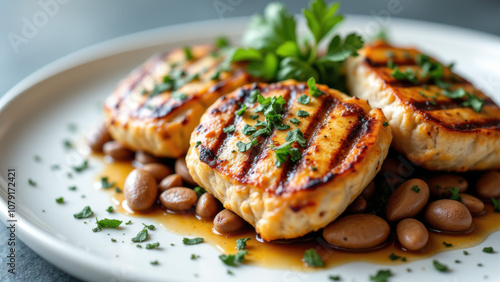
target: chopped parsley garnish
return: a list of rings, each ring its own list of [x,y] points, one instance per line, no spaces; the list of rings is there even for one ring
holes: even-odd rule
[[[143,242],[147,239],[148,235],[148,230],[147,228],[143,228],[136,236],[131,239],[131,241],[136,242]]]
[[[388,122],[384,121],[383,124],[384,128],[385,127],[389,126]]]
[[[448,243],[444,241],[442,242],[444,246],[448,248],[448,247],[452,247],[452,244],[450,243]]]
[[[304,40],[296,34],[296,22],[293,15],[288,11],[283,3],[270,3],[266,8],[263,16],[257,15],[253,17],[248,28],[241,39],[244,47],[236,49],[230,61],[248,61],[247,70],[252,76],[271,81],[280,81],[288,79],[294,79],[306,82],[311,76],[321,83],[336,86],[341,80],[343,60],[351,56],[357,56],[357,50],[363,46],[363,39],[354,33],[350,34],[343,38],[338,35],[330,36],[335,28],[342,22],[343,17],[336,14],[339,7],[338,3],[327,4],[324,0],[311,1],[309,8],[303,11],[311,36]],[[318,57],[318,49],[324,42],[328,47],[326,55]]]
[[[322,95],[325,95],[325,93],[318,89],[316,85],[316,81],[314,77],[310,77],[307,82],[308,88],[309,86],[309,91],[312,97],[318,97]]]
[[[125,223],[125,225],[129,225],[133,223],[132,222],[130,219],[129,221]]]
[[[297,116],[300,117],[305,117],[309,116],[309,113],[303,110],[298,110],[297,112]]]
[[[78,166],[74,166],[72,167],[74,171],[78,172],[78,173],[83,171],[87,169],[88,169],[89,165],[89,164],[88,160],[84,160],[82,164]]]
[[[255,139],[253,139],[253,140],[247,143],[246,143],[239,141],[237,142],[236,146],[238,147],[238,151],[241,152],[245,152],[251,149],[251,147],[257,144],[257,140]]]
[[[216,39],[215,44],[217,47],[218,48],[222,48],[230,46],[230,44],[229,40],[225,37],[221,36]]]
[[[400,71],[398,67],[396,66],[393,70],[391,74],[391,76],[398,80],[406,80],[414,84],[418,84],[418,79],[412,69],[406,69],[404,72]]]
[[[227,273],[229,275],[233,275],[234,273],[230,270],[228,268]]]
[[[245,256],[246,254],[247,256],[248,252],[247,250],[240,250],[236,253],[238,254],[230,254],[228,255],[224,254],[219,256],[220,260],[225,264],[231,266],[237,266],[237,264],[242,263],[244,262]]]
[[[302,94],[302,95],[298,97],[297,102],[301,104],[307,105],[310,101],[311,97],[305,94]]]
[[[241,116],[243,115],[247,108],[246,104],[242,104],[241,108],[237,111],[236,110],[236,115]]]
[[[495,198],[491,198],[492,203],[494,208],[494,212],[500,213],[500,200],[496,200]]]
[[[200,257],[200,255],[192,254],[191,253],[191,258],[190,256],[191,260],[195,260]]]
[[[121,193],[122,191],[119,187],[115,187],[115,192],[117,193]]]
[[[79,212],[74,214],[74,218],[79,219],[88,218],[92,216],[93,215],[93,211],[91,210],[90,206],[85,206],[82,211]]]
[[[63,141],[63,144],[66,150],[67,148],[68,150],[73,148],[73,145],[71,141],[66,139],[66,140]]]
[[[203,242],[205,240],[202,238],[199,237],[195,238],[191,238],[193,239],[187,238],[183,238],[183,244],[188,245],[193,245],[198,244]]]
[[[246,242],[252,239],[250,238],[239,238],[241,239],[237,239],[236,244],[236,249],[241,250],[245,249],[246,247]]]
[[[293,119],[290,119],[290,122],[296,125],[297,125],[301,122],[297,119],[295,118],[291,118]]]
[[[329,280],[334,281],[340,281],[341,279],[342,278],[338,275],[335,276],[331,275],[327,278],[329,278]]]
[[[37,186],[37,183],[31,179],[28,179],[28,183],[29,185],[34,187]]]
[[[60,165],[56,164],[55,164],[51,166],[51,170],[59,170],[60,169]]]
[[[485,253],[487,253],[491,254],[495,252],[493,248],[494,247],[484,247],[482,251]]]
[[[113,206],[109,206],[106,210],[107,212],[112,213],[114,210]]]
[[[199,186],[198,186],[193,189],[199,199],[205,192],[206,194],[206,190],[203,188]]]
[[[39,162],[37,163],[41,162],[41,157],[39,155],[35,155],[34,158],[35,162]]]
[[[160,243],[158,242],[156,242],[151,244],[147,243],[145,248],[148,249],[154,249],[159,247],[160,245]]]
[[[399,256],[393,253],[392,252],[389,256],[389,259],[392,261],[398,260],[402,257],[400,256]]]
[[[292,147],[293,143],[295,142],[299,143],[300,146],[305,147],[306,145],[306,141],[300,129],[297,128],[288,132],[285,143],[278,147],[272,147],[272,149],[276,151],[276,159],[275,164],[277,167],[281,167],[282,163],[286,162],[288,155],[291,159],[294,163],[301,158],[301,155],[299,149]]]
[[[64,198],[62,197],[57,198],[55,199],[56,203],[60,204],[64,203]]]
[[[96,221],[97,227],[91,230],[94,232],[97,232],[102,230],[102,228],[117,228],[122,222],[122,221],[114,219],[110,219],[104,218],[106,219],[98,220],[96,217]]]
[[[223,127],[223,132],[226,133],[232,132],[235,131],[235,125],[231,125],[229,126],[228,126],[224,128]],[[200,143],[202,142],[200,141],[199,141]]]
[[[415,185],[410,189],[416,193],[419,193],[420,192],[420,188],[417,186],[419,185]]]
[[[196,148],[200,145],[201,145],[202,142],[201,141],[197,141],[195,145],[195,149]]]
[[[113,238],[111,238],[111,239],[112,242],[116,242],[117,240]]]
[[[437,260],[433,260],[433,264],[436,269],[441,272],[447,272],[448,270],[448,269],[447,265],[439,263]]]
[[[469,252],[464,250],[463,253],[465,255],[469,255]]]
[[[387,60],[387,68],[393,69],[395,66],[394,62],[392,58],[391,58]]]
[[[242,133],[247,136],[252,134],[258,130],[254,127],[250,125],[246,124],[245,124],[242,130]]]
[[[218,80],[220,79],[220,75],[221,71],[220,70],[216,70],[210,78],[212,80]]]
[[[458,260],[453,261],[458,264],[458,263],[462,263],[460,262],[462,261]]]
[[[183,48],[186,60],[192,60],[194,58],[190,48],[186,46]]]
[[[178,92],[172,92],[172,97],[176,100],[182,101],[187,99],[188,97],[188,95],[184,93]]]
[[[459,194],[459,188],[453,187],[451,187],[450,190],[451,194],[450,198],[451,200],[455,200],[461,202],[462,198]]]
[[[253,120],[255,120],[259,118],[259,115],[255,115],[252,114],[248,116]]]
[[[115,184],[115,182],[109,182],[108,177],[104,176],[105,177],[101,177],[101,188],[106,189],[113,187]]]
[[[150,264],[153,265],[158,265],[159,264],[158,260],[154,260],[156,261],[151,261]]]
[[[467,107],[471,107],[474,111],[479,112],[480,112],[482,108],[484,103],[484,99],[481,98],[473,95],[471,93],[467,92],[462,88],[459,88],[453,91],[443,90],[442,93],[445,96],[451,99],[455,99],[466,98],[465,101],[462,102],[462,106]]]
[[[376,275],[372,276],[371,274],[370,277],[370,281],[377,282],[387,282],[387,279],[392,276],[392,274],[390,270],[379,270]]]
[[[304,254],[303,261],[308,265],[312,267],[322,267],[325,265],[323,260],[314,249],[307,249]]]

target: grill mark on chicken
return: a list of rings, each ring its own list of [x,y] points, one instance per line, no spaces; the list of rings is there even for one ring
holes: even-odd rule
[[[314,116],[307,117],[313,120],[311,122],[308,126],[303,135],[306,140],[306,147],[303,148],[302,146],[295,144],[292,145],[297,148],[298,148],[301,154],[314,143],[316,139],[318,134],[323,127],[327,125],[327,120],[331,112],[334,111],[338,104],[338,100],[334,99],[330,96],[326,96],[328,97],[322,99],[322,102],[318,111],[316,111]],[[293,178],[301,164],[306,158],[308,156],[302,156],[301,160],[292,163],[289,159],[283,164],[284,168],[282,171],[278,184],[274,192],[276,195],[280,195],[286,191],[286,187],[289,182]]]

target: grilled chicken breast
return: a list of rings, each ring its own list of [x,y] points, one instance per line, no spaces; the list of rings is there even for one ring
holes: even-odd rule
[[[496,169],[500,168],[500,108],[488,97],[470,83],[433,59],[412,48],[396,48],[384,42],[379,41],[365,47],[357,58],[350,58],[347,62],[347,81],[349,89],[354,96],[368,100],[373,107],[380,107],[388,119],[394,136],[392,145],[416,164],[432,170],[464,171],[471,170]]]
[[[170,157],[174,158],[184,155],[189,147],[189,139],[192,131],[198,124],[202,114],[215,100],[224,94],[252,81],[251,77],[245,72],[242,66],[225,62],[225,52],[209,45],[203,45],[184,49],[180,48],[164,54],[157,54],[123,80],[119,84],[112,94],[105,102],[105,110],[109,131],[113,138],[134,150],[142,150],[160,157]]]
[[[254,226],[264,240],[269,240],[299,237],[323,227],[338,217],[372,179],[379,170],[389,148],[392,137],[389,126],[384,126],[386,119],[380,109],[372,109],[365,101],[351,97],[322,85],[317,86],[323,95],[313,98],[306,83],[290,80],[279,83],[247,85],[221,98],[211,106],[203,116],[200,124],[191,135],[191,145],[186,158],[188,168],[193,179],[221,201],[225,207],[233,211]],[[266,134],[260,134],[267,129],[264,121],[273,120],[274,124]],[[277,104],[268,105],[273,96]],[[256,93],[263,95],[254,103]],[[281,119],[272,119],[276,112]],[[276,105],[282,100],[282,108]]]

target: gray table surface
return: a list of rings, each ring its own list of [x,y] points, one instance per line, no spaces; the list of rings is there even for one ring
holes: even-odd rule
[[[251,15],[262,11],[269,1],[255,0],[220,0],[146,1],[98,0],[76,1],[66,0],[8,1],[2,0],[0,4],[0,60],[0,97],[21,80],[38,69],[55,60],[78,50],[97,43],[124,35],[154,28],[180,23],[211,19],[219,19],[223,22],[226,18]],[[370,1],[352,0],[342,2],[341,13],[369,15],[375,18],[383,14],[390,3],[398,2],[403,10],[395,16],[402,18],[408,18],[448,24],[500,35],[500,1],[492,0],[471,1],[459,0],[445,0],[441,1],[425,0],[399,0]],[[3,243],[0,249],[2,263],[0,269],[0,281],[80,281],[47,262],[18,239],[17,244],[17,273],[13,275],[8,273],[4,261],[8,251],[7,245]],[[23,36],[23,28],[27,21],[33,23],[34,17],[40,16],[40,12],[48,14],[46,19],[41,16],[39,26],[28,34],[30,38]],[[307,1],[288,1],[284,1],[292,13],[298,13]],[[0,238],[7,238],[9,232],[2,223],[0,227]],[[12,43],[12,39],[15,35],[22,36],[24,40]]]

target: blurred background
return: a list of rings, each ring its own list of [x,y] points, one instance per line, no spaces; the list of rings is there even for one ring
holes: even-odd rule
[[[175,24],[212,19],[222,21],[232,17],[247,16],[261,12],[269,1],[257,0],[184,0],[180,1],[152,0],[145,1],[133,0],[110,0],[106,1],[96,0],[79,1],[73,0],[51,0],[7,1],[0,1],[0,97],[21,80],[38,69],[66,55],[94,44],[132,33]],[[398,5],[400,10],[396,17],[415,19],[452,25],[494,34],[500,35],[500,1],[494,0],[469,1],[463,0],[443,0],[439,1],[429,0],[351,0],[341,2],[341,13],[367,15],[375,18],[382,17],[390,5]],[[0,281],[66,281],[75,279],[46,262],[18,240],[17,251],[19,272],[14,276],[4,271],[0,274]],[[289,1],[283,1],[291,12],[298,14],[308,1]],[[5,238],[8,230],[0,224],[0,237]],[[2,259],[7,252],[7,247],[0,247]]]

